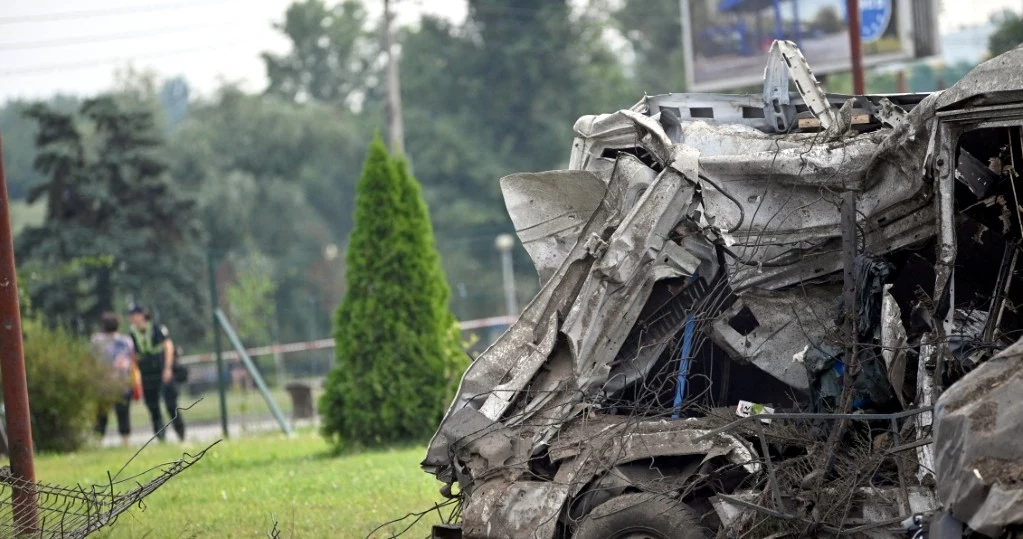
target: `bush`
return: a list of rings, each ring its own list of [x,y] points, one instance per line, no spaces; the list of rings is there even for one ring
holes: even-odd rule
[[[465,362],[448,308],[449,291],[437,253],[428,215],[419,187],[401,160],[392,160],[379,136],[370,146],[357,189],[354,227],[346,255],[346,294],[335,318],[337,366],[329,375],[320,405],[324,436],[337,447],[350,444],[371,446],[423,439],[433,432],[445,409]]]
[[[104,401],[110,402],[116,395],[106,367],[92,354],[88,342],[63,329],[49,329],[37,320],[27,319],[23,321],[25,362],[35,450],[65,452],[77,450],[87,441],[94,425],[98,405]]]

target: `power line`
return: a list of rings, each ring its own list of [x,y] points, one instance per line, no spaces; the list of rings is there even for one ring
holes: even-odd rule
[[[80,62],[70,62],[44,65],[28,68],[0,71],[0,76],[15,76],[46,73],[69,70],[90,68],[110,64],[125,63],[137,60],[211,51],[236,47],[240,45],[251,45],[251,43],[236,41],[212,46],[196,47],[164,51],[148,54],[97,59]]]
[[[67,46],[138,38],[175,33],[200,29],[213,28],[223,28],[224,22],[219,24],[195,25],[188,25],[160,28],[142,31],[100,35],[71,37],[27,42],[5,43],[0,43],[0,51],[34,49]]]
[[[184,1],[121,7],[46,13],[30,15],[0,17],[0,25],[44,22],[66,20],[74,20],[88,18],[165,11],[187,8],[229,3],[236,3],[241,0],[195,0],[191,1]]]

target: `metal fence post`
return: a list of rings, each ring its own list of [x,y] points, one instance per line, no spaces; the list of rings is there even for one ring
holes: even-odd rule
[[[38,529],[38,506],[35,485],[34,457],[29,403],[25,370],[22,331],[7,188],[3,167],[2,144],[0,139],[0,329],[0,371],[6,415],[11,474],[17,480],[13,486],[12,501],[14,522],[19,534],[30,534]]]
[[[215,310],[215,316],[241,360],[246,367],[255,384],[263,397],[268,407],[280,426],[283,432],[288,435],[292,433],[290,425],[277,405],[256,365],[249,356],[237,335],[223,313],[219,308]]]
[[[216,312],[219,307],[215,266],[212,248],[207,250],[207,263],[210,286],[210,292],[214,342],[217,370],[218,388],[221,417],[222,432],[225,439],[229,437],[228,417],[226,401],[226,373],[224,368],[220,332]]]

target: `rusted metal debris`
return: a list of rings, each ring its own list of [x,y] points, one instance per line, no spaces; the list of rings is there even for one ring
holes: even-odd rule
[[[460,523],[443,527],[443,537],[626,538],[633,528],[654,537],[920,537],[961,524],[994,538],[1023,522],[1023,484],[1004,460],[1017,464],[1021,419],[1008,395],[1018,388],[1018,363],[1023,297],[1016,262],[1022,231],[1017,167],[1023,162],[1023,81],[1003,73],[1023,73],[1023,49],[1009,52],[982,65],[951,89],[932,94],[844,96],[824,93],[794,45],[780,42],[773,47],[763,95],[670,94],[645,98],[631,109],[578,119],[569,170],[509,175],[501,183],[511,220],[540,277],[541,289],[510,328],[470,366],[422,464],[462,506]],[[853,278],[844,300],[842,280],[846,272]]]

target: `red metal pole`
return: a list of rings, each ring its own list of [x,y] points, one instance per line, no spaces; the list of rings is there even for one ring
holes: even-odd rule
[[[29,403],[25,370],[21,323],[7,188],[3,167],[2,142],[0,138],[0,372],[6,416],[11,473],[16,482],[13,486],[12,500],[14,522],[19,534],[27,534],[38,530],[38,507],[35,486],[35,474]]]
[[[849,37],[851,50],[851,54],[853,86],[853,93],[857,95],[865,94],[865,90],[864,75],[862,61],[861,26],[859,4],[858,0],[847,0],[847,9],[849,24]]]
[[[896,73],[896,79],[897,93],[907,93],[908,89],[905,71],[901,70]]]

